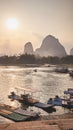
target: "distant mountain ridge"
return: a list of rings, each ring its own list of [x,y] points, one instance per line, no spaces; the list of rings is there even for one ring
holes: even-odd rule
[[[41,45],[39,49],[38,47],[33,53],[33,51],[32,43],[30,47],[28,43],[28,46],[27,43],[25,44],[24,48],[24,52],[26,52],[28,54],[30,51],[31,49],[31,54],[33,54],[38,55],[42,57],[43,56],[47,57],[48,56],[54,56],[63,57],[67,55],[67,54],[64,47],[63,48],[63,44],[62,46],[61,44],[58,39],[57,39],[53,36],[51,35],[47,35],[49,36],[46,36],[43,40]],[[26,48],[26,44],[27,46]]]

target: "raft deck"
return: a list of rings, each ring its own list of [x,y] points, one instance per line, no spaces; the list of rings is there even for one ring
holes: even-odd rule
[[[22,111],[18,108],[13,107],[5,104],[0,104],[0,115],[6,118],[14,121],[17,122],[25,121],[32,120],[33,117],[33,119],[39,116],[37,115],[39,114],[34,113],[30,113],[29,111],[29,114],[26,110],[22,110]],[[24,112],[24,113],[23,114],[23,112]]]

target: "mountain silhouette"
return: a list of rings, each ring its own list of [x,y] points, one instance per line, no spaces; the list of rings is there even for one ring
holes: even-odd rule
[[[24,53],[27,54],[34,54],[33,47],[31,42],[27,42],[24,47]]]
[[[46,36],[42,42],[41,46],[39,47],[41,48],[37,48],[34,52],[33,49],[33,47],[31,42],[26,43],[24,47],[24,53],[31,54],[33,54],[38,55],[42,57],[43,56],[47,57],[48,56],[54,56],[63,57],[67,55],[67,54],[64,47],[62,46],[58,39],[57,40],[54,36],[50,35],[47,35],[49,36]]]
[[[63,57],[67,55],[67,54],[64,47],[62,46],[58,39],[57,39],[53,36],[51,35],[49,35],[45,37],[41,45],[41,47],[36,49],[35,52],[36,55],[44,56],[48,57],[46,56],[54,56]]]

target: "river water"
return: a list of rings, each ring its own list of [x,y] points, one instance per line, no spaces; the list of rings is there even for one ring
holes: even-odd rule
[[[8,94],[9,95],[11,91],[17,91],[16,89],[17,87],[24,88],[29,88],[36,91],[33,95],[34,96],[41,101],[46,103],[49,98],[52,97],[52,99],[55,95],[64,96],[63,92],[68,88],[73,88],[73,78],[70,77],[69,74],[63,74],[57,73],[53,71],[56,68],[54,67],[33,67],[35,68],[31,67],[29,68],[14,66],[0,66],[0,101],[1,103],[5,103],[13,106],[17,106],[19,105],[18,103],[14,101],[15,102],[11,102],[8,98]],[[61,114],[65,112],[63,109],[59,108],[57,108],[57,112],[55,113],[60,114]],[[0,121],[2,121],[5,119],[0,116]],[[37,72],[35,70],[36,68]],[[42,113],[44,113],[43,111]]]

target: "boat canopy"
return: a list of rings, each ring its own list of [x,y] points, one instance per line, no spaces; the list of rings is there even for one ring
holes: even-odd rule
[[[73,95],[73,91],[64,91],[64,94],[68,94]]]

